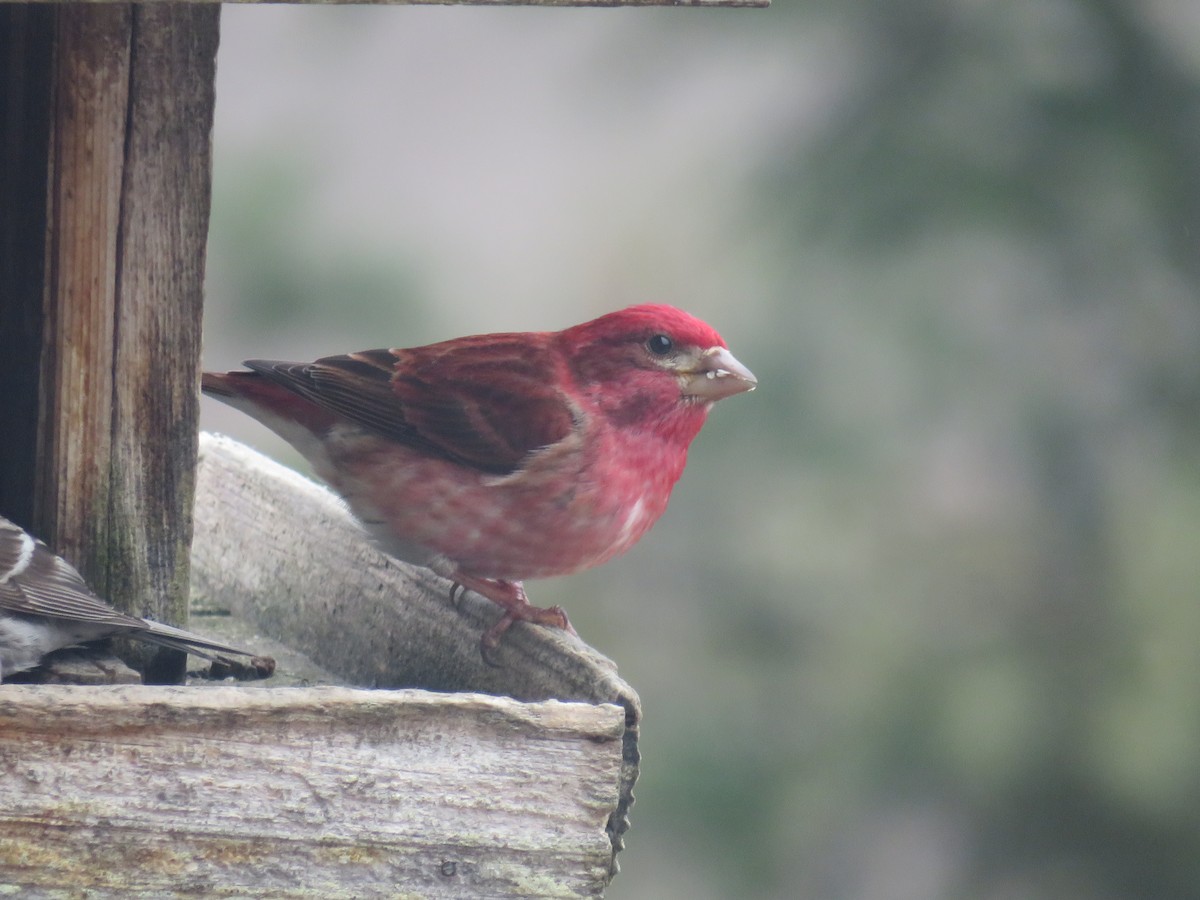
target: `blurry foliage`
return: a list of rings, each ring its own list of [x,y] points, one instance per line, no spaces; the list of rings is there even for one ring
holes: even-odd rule
[[[1058,0],[1009,4],[911,0],[806,5],[789,17],[798,31],[815,18],[836,21],[861,64],[817,137],[782,149],[765,177],[762,201],[784,225],[775,369],[763,368],[759,413],[785,415],[772,387],[787,383],[804,438],[775,433],[780,459],[790,444],[826,494],[869,492],[874,509],[847,527],[862,547],[863,594],[824,621],[802,610],[813,597],[795,590],[796,613],[820,637],[795,644],[800,663],[755,666],[774,715],[819,727],[821,699],[838,704],[847,727],[798,752],[792,778],[827,779],[853,759],[859,766],[835,804],[813,808],[774,778],[752,797],[767,811],[727,889],[751,884],[764,895],[830,897],[1188,897],[1200,893],[1200,813],[1190,801],[1200,784],[1200,351],[1200,72],[1171,32],[1200,24],[1135,0]],[[815,818],[798,843],[782,849],[766,873],[758,849],[782,820]],[[867,689],[813,688],[837,670],[859,669]],[[790,705],[785,684],[809,685]],[[825,445],[841,459],[803,451]],[[833,852],[812,835],[837,836]]]
[[[326,351],[358,349],[340,345],[343,335],[369,333],[394,334],[397,308],[404,305],[409,323],[422,312],[415,285],[418,269],[399,256],[396,249],[366,245],[357,238],[330,239],[312,188],[321,181],[316,166],[294,147],[289,154],[270,158],[219,159],[221,172],[230,176],[215,178],[210,231],[208,286],[210,321],[216,329],[235,319],[250,333],[299,331],[324,335]],[[238,308],[235,314],[226,313],[231,306]]]

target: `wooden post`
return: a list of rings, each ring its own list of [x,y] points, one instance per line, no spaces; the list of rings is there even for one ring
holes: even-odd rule
[[[196,448],[203,274],[211,179],[211,132],[219,5],[68,4],[45,8],[0,5],[0,113],[4,126],[0,214],[0,375],[15,392],[0,392],[0,512],[28,527],[78,567],[95,590],[124,611],[182,625],[186,621],[190,522]],[[182,676],[183,656],[177,655],[165,680]]]

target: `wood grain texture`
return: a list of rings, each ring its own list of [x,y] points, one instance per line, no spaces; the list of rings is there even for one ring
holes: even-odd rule
[[[554,629],[518,623],[506,634],[498,653],[501,668],[483,664],[478,640],[499,613],[491,601],[469,592],[454,606],[449,599],[450,582],[381,554],[333,493],[231,439],[201,434],[192,564],[194,593],[199,601],[228,607],[256,624],[266,635],[298,649],[348,683],[371,687],[484,692],[533,702],[548,699],[618,704],[626,711],[620,803],[607,826],[614,852],[622,848],[639,764],[640,701],[635,691],[619,677],[614,664],[578,639]]]
[[[188,600],[188,567],[199,411],[197,384],[200,362],[204,278],[211,177],[211,141],[219,7],[173,4],[131,7],[133,17],[125,171],[121,192],[121,244],[118,265],[118,298],[111,363],[113,373],[112,454],[110,458],[108,519],[111,525],[105,596],[126,599],[125,609],[171,623],[186,623]],[[124,655],[150,653],[147,647],[131,647]]]
[[[722,7],[765,8],[770,5],[770,0],[286,0],[286,2],[310,5],[464,5],[487,6],[546,6],[609,7],[623,6]],[[282,0],[199,0],[200,3],[217,4],[223,2],[250,3],[274,3]],[[33,0],[33,2],[50,4],[70,2],[72,0]],[[122,0],[91,0],[91,2],[118,3]],[[143,5],[150,5],[156,0],[142,0]],[[157,2],[170,2],[170,0],[157,0]]]
[[[532,704],[479,695],[327,688],[283,689],[131,687],[101,688],[5,685],[0,691],[0,889],[22,896],[155,897],[181,896],[506,898],[600,896],[608,882],[612,850],[604,826],[618,802],[624,713],[619,707],[551,702]]]
[[[109,471],[112,448],[113,388],[112,354],[117,312],[117,282],[121,187],[123,179],[132,15],[129,6],[82,7],[56,10],[53,54],[46,249],[36,466],[34,477],[34,530],[77,568],[102,594],[107,592]]]
[[[0,200],[14,203],[0,215],[0,238],[15,257],[0,272],[0,323],[7,329],[0,345],[14,354],[0,368],[15,390],[0,397],[0,424],[6,426],[0,473],[4,513],[34,532],[80,569],[93,588],[122,610],[178,624],[186,623],[191,501],[195,464],[203,275],[210,192],[210,146],[219,7],[186,5],[74,4],[0,10],[0,47],[10,53],[0,67],[5,175],[0,184]],[[173,676],[183,674],[180,655]]]

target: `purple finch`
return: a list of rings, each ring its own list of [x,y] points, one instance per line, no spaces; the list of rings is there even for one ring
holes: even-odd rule
[[[213,659],[222,659],[228,655],[252,657],[252,654],[174,627],[122,614],[93,594],[81,576],[72,566],[10,520],[0,517],[0,681],[16,672],[36,667],[46,653],[120,634]],[[257,657],[252,665],[266,675],[274,666],[272,661]]]
[[[506,611],[481,640],[485,657],[515,620],[572,629],[561,607],[539,608],[528,603],[522,585],[524,579],[569,574],[603,563],[634,545],[664,512],[672,489],[684,469],[688,448],[716,400],[755,388],[757,379],[731,354],[713,327],[669,305],[642,305],[615,312],[562,331],[475,335],[415,348],[370,350],[303,363],[248,360],[249,371],[203,374],[203,390],[254,417],[291,443],[341,496],[385,550],[489,597]]]

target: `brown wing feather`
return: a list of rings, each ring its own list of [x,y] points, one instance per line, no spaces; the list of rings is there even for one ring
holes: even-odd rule
[[[390,381],[395,358],[386,350],[374,350],[339,356],[326,357],[310,363],[298,363],[267,360],[246,360],[244,365],[268,379],[318,405],[401,443],[410,443],[414,436],[390,388]]]
[[[123,628],[140,629],[146,627],[142,621],[116,611],[93,594],[78,572],[38,540],[27,563],[18,573],[13,570],[21,558],[26,541],[25,533],[11,521],[0,518],[0,580],[0,609],[28,615],[60,618],[109,625],[115,630]]]
[[[324,358],[308,364],[250,360],[246,366],[313,402],[393,440],[488,473],[507,474],[518,468],[531,452],[564,439],[578,423],[571,403],[553,386],[559,382],[556,359],[530,335],[485,335],[405,350],[375,350]]]

